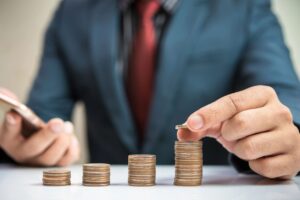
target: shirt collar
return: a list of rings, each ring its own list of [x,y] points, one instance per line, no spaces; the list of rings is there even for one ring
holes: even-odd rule
[[[172,13],[172,12],[174,9],[176,5],[179,0],[159,0],[159,1],[161,4],[162,8],[166,11],[170,13]],[[129,8],[129,6],[136,0],[121,0],[120,3],[120,7],[122,11],[124,11]]]

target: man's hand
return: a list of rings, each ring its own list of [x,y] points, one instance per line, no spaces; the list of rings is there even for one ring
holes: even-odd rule
[[[189,129],[180,129],[177,134],[179,140],[198,140],[206,136],[213,137],[225,147],[230,152],[242,159],[248,162],[251,169],[261,175],[270,178],[280,178],[289,179],[296,175],[300,168],[300,136],[299,131],[293,123],[292,115],[289,109],[280,102],[275,92],[271,87],[265,86],[255,86],[245,90],[225,96],[206,106],[201,108],[189,116],[186,122]]]
[[[17,162],[23,164],[43,166],[65,166],[71,164],[79,158],[79,153],[80,153],[78,141],[73,132],[73,126],[71,122],[64,122],[60,119],[52,119],[39,131],[28,138],[24,138],[21,133],[22,129],[22,118],[17,114],[13,112],[9,112],[5,115],[5,119],[0,128],[0,147],[12,158]],[[0,92],[4,92],[2,88]],[[6,95],[9,92],[5,91]],[[11,94],[10,96],[15,96]]]

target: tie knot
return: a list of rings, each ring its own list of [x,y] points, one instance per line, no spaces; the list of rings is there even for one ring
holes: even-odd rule
[[[160,2],[159,4],[158,0],[138,0],[136,3],[138,15],[143,18],[151,18],[155,15],[158,10],[160,6]]]

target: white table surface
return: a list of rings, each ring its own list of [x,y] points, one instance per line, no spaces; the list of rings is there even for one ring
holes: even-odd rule
[[[42,174],[43,168],[29,168],[4,165],[0,165],[0,200],[24,200],[28,199],[33,200],[61,199],[66,200],[91,200],[95,199],[99,200],[110,199],[121,200],[125,199],[136,200],[161,199],[170,200],[178,200],[182,199],[187,200],[202,200],[207,199],[211,200],[216,199],[220,200],[233,199],[241,200],[246,199],[256,200],[261,199],[271,199],[286,200],[300,199],[300,176],[290,181],[277,181],[265,179],[261,177],[253,175],[244,175],[236,173],[231,167],[219,167],[205,166],[203,170],[203,185],[194,187],[182,187],[173,185],[174,170],[174,166],[157,166],[157,171],[156,186],[148,187],[135,187],[127,185],[127,166],[112,166],[111,171],[111,185],[104,187],[87,187],[81,185],[82,170],[80,165],[70,167],[72,175],[72,185],[56,187],[52,186],[42,186]]]

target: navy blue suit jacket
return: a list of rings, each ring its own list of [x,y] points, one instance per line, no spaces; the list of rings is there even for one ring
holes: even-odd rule
[[[137,143],[137,135],[126,97],[122,76],[118,70],[117,62],[120,32],[120,11],[118,7],[118,0],[65,0],[60,5],[50,25],[46,35],[44,51],[40,68],[30,94],[28,105],[45,120],[55,117],[60,117],[66,120],[70,120],[75,102],[81,101],[85,104],[90,157],[93,162],[127,163],[127,154],[132,153],[152,153],[157,155],[158,163],[173,163],[174,143],[176,139],[175,124],[183,123],[191,113],[203,106],[229,93],[255,85],[269,85],[275,89],[281,101],[291,109],[296,124],[300,124],[300,87],[298,79],[293,69],[288,50],[284,43],[280,25],[271,10],[269,0],[180,0],[161,41],[157,69],[154,97],[147,129],[145,146],[139,151]],[[227,164],[227,153],[216,141],[207,139],[204,145],[204,164]]]

